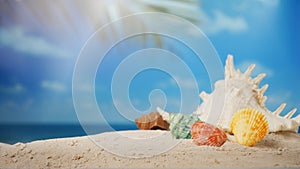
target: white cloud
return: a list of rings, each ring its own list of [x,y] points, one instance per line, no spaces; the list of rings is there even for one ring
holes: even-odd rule
[[[237,15],[233,16],[230,16],[219,10],[214,11],[213,16],[210,16],[202,9],[206,6],[202,6],[199,2],[195,0],[191,1],[181,1],[163,0],[165,1],[157,0],[141,0],[136,2],[143,2],[141,3],[132,3],[135,5],[128,7],[136,12],[147,11],[155,11],[164,12],[179,16],[192,22],[204,30],[204,33],[213,34],[219,33],[225,31],[227,31],[235,33],[245,31],[248,27],[246,20],[241,16]],[[170,20],[164,21],[166,20],[156,20],[161,25],[166,25],[167,28],[170,24]],[[191,30],[184,30],[190,34],[192,35],[196,33]],[[180,29],[180,25],[177,23],[173,23],[178,25],[175,26]],[[267,1],[263,3],[272,3]],[[176,22],[174,19],[172,22]]]
[[[232,33],[241,32],[247,30],[248,26],[247,22],[246,21],[243,17],[239,16],[233,16],[235,17],[229,16],[220,11],[215,11],[213,17],[209,17],[208,15],[203,12],[202,13],[201,17],[203,22],[201,26],[200,24],[200,27],[203,28],[205,33],[214,34],[225,31],[234,32]]]
[[[164,12],[179,16],[192,22],[200,28],[204,30],[204,33],[213,34],[219,33],[225,31],[233,32],[233,33],[245,31],[248,27],[246,20],[241,16],[236,15],[234,16],[230,16],[224,13],[223,11],[217,10],[214,12],[213,16],[210,16],[202,9],[206,6],[202,6],[199,2],[195,0],[191,1],[181,1],[163,0],[165,1],[157,0],[141,0],[136,2],[143,2],[141,3],[133,3],[133,6],[128,7],[132,10],[136,12],[147,11],[155,11]],[[169,28],[170,20],[157,20],[156,22]],[[184,31],[193,35],[196,33],[192,30],[185,30]],[[181,29],[180,24],[176,23],[171,23],[176,25],[176,28]],[[172,22],[176,22],[174,19]]]
[[[22,85],[18,83],[19,84],[16,84],[12,86],[4,86],[0,85],[0,92],[3,93],[11,93],[16,94],[26,91],[25,87]]]
[[[219,10],[215,10],[212,16],[209,16],[202,8],[202,6],[195,7],[195,4],[193,8],[186,8],[186,9],[178,7],[177,11],[168,8],[168,12],[170,12],[175,15],[180,15],[178,16],[182,17],[191,21],[204,31],[204,33],[211,34],[216,34],[221,32],[226,31],[233,33],[237,33],[242,32],[248,29],[248,25],[244,17],[240,16],[241,15],[230,16]],[[186,32],[191,34],[192,35],[196,33],[191,30],[185,30]],[[160,24],[169,24],[169,21],[159,21],[157,22],[163,22]],[[180,28],[180,24],[176,26]]]
[[[62,49],[55,45],[50,43],[45,39],[42,37],[35,36],[27,34],[20,28],[15,28],[17,27],[8,29],[0,28],[0,44],[5,46],[9,46],[17,51],[22,52],[27,54],[31,54],[37,56],[42,56],[61,57],[68,57],[69,53],[65,50]]]
[[[54,91],[61,92],[66,90],[66,86],[63,84],[59,82],[55,81],[43,81],[41,84],[42,87],[46,89],[49,89]]]
[[[267,77],[272,77],[274,73],[273,74],[273,70],[257,62],[249,61],[245,61],[241,63],[236,66],[236,68],[242,70],[240,71],[245,71],[251,64],[255,64],[256,65],[254,71],[253,69],[252,77],[257,75],[261,73],[266,73]]]

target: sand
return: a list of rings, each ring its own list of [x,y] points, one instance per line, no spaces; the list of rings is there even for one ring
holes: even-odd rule
[[[220,147],[197,146],[190,140],[175,140],[179,142],[167,151],[153,156],[156,152],[157,143],[153,141],[158,138],[162,147],[164,142],[168,143],[174,141],[168,132],[164,131],[143,131],[137,130],[135,131],[124,131],[116,133],[104,133],[91,137],[82,137],[66,138],[36,141],[24,144],[18,143],[11,145],[0,143],[0,164],[1,168],[103,168],[117,168],[121,167],[126,168],[208,168],[212,167],[217,168],[242,168],[246,167],[269,168],[277,167],[281,168],[290,167],[300,168],[300,135],[295,133],[287,132],[273,133],[269,134],[260,142],[253,147],[247,147],[228,141]],[[141,146],[136,143],[127,141],[124,136],[137,138],[136,140],[143,141],[143,138],[149,138],[154,137],[150,144],[148,142],[144,152],[136,152]],[[102,147],[97,145],[95,142],[107,144]],[[119,155],[112,154],[115,150]],[[126,155],[133,157],[124,157]],[[160,137],[164,137],[163,141]],[[144,158],[138,158],[139,156]]]

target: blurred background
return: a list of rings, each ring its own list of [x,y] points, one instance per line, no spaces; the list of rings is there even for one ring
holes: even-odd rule
[[[176,15],[193,23],[205,33],[218,53],[223,64],[228,54],[234,54],[236,67],[243,71],[251,64],[255,62],[256,66],[253,76],[265,72],[267,76],[262,83],[268,83],[270,87],[266,93],[268,97],[266,104],[270,110],[274,110],[283,102],[288,103],[283,114],[288,112],[294,108],[300,109],[300,74],[300,34],[299,11],[300,3],[296,0],[258,0],[250,1],[246,0],[236,1],[231,0],[224,2],[213,0],[188,0],[184,1],[174,0],[116,0],[108,1],[90,0],[86,1],[76,0],[53,1],[49,0],[0,0],[0,142],[12,143],[19,142],[26,142],[39,139],[86,135],[77,118],[72,99],[72,77],[77,58],[81,49],[91,35],[102,26],[121,17],[141,12],[161,12]],[[199,92],[203,90],[210,93],[212,90],[206,70],[193,53],[172,38],[150,35],[132,37],[112,48],[99,67],[95,81],[95,91],[99,107],[102,107],[106,119],[115,130],[136,129],[134,122],[127,119],[118,114],[113,103],[110,91],[111,77],[118,64],[131,53],[146,48],[160,48],[165,49],[181,57],[191,69],[195,76],[199,87]],[[129,92],[132,103],[138,110],[146,110],[149,106],[148,95],[154,89],[159,88],[165,92],[168,102],[165,110],[177,112],[180,101],[180,94],[178,86],[168,74],[154,70],[148,70],[138,74],[132,81]],[[99,39],[100,45],[109,41],[110,37],[117,35],[125,29],[121,26],[113,29],[111,34]],[[95,133],[107,131],[105,127],[101,128],[101,123],[92,117],[86,117],[85,123],[99,126]],[[188,88],[191,80],[184,77],[177,77],[184,82],[184,87]],[[132,28],[148,24],[141,21],[132,22]],[[83,90],[94,90],[88,86],[83,86]],[[159,97],[156,104],[161,107]],[[189,31],[180,29],[180,24],[177,31]],[[155,22],[163,22],[158,18]],[[122,105],[122,99],[117,102]],[[196,109],[197,105],[190,105]]]

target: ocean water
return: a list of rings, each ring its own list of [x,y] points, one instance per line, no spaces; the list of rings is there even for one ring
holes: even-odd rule
[[[65,124],[67,125],[61,124],[0,124],[0,142],[9,144],[13,144],[18,142],[22,142],[24,143],[39,140],[68,137],[83,136],[87,135],[83,129],[80,124]],[[92,129],[90,134],[96,134],[110,131],[131,130],[136,130],[137,128],[135,124],[110,124],[111,128],[106,127],[102,125],[91,125],[88,127]]]

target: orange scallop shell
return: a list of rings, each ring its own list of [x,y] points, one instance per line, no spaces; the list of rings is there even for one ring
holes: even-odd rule
[[[191,129],[191,133],[194,143],[198,145],[217,146],[219,147],[224,144],[227,139],[227,135],[223,131],[216,127],[210,124],[203,122],[196,122],[192,125]]]
[[[250,108],[246,109],[243,109],[237,112],[232,118],[231,125],[230,123],[230,128],[232,132],[236,138],[237,142],[243,145],[248,146],[252,146],[263,139],[267,134],[268,132],[268,122],[264,114],[261,112],[257,110]]]

